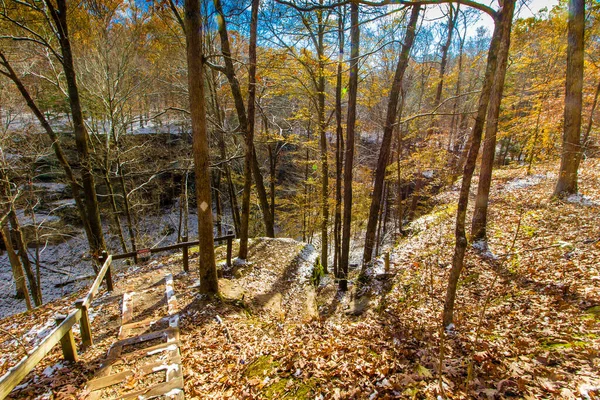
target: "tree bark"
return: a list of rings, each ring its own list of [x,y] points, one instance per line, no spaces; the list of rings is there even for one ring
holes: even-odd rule
[[[342,74],[344,47],[344,10],[340,9],[338,19],[338,32],[339,48],[336,79],[335,102],[336,134],[336,188],[334,226],[334,263],[333,265],[335,278],[339,276],[339,266],[341,247],[341,220],[343,165],[343,155],[344,151],[342,119]]]
[[[488,54],[485,76],[479,101],[478,108],[464,167],[457,210],[455,233],[455,246],[442,318],[443,326],[447,328],[453,321],[453,314],[457,285],[463,266],[467,242],[465,230],[465,223],[471,183],[479,151],[494,75],[496,70],[498,53],[503,26],[505,22],[503,16],[506,13],[500,12],[495,21],[495,26]],[[514,0],[509,0],[506,2],[514,4]]]
[[[375,177],[375,183],[370,208],[365,239],[365,244],[361,274],[365,274],[367,266],[371,263],[378,218],[381,206],[381,201],[385,179],[386,169],[388,164],[394,127],[398,111],[398,106],[404,74],[407,67],[411,48],[414,41],[416,30],[416,25],[419,17],[420,5],[415,5],[412,9],[409,23],[406,30],[405,37],[402,47],[389,96],[386,118],[383,135]]]
[[[236,75],[231,54],[227,25],[222,7],[221,0],[213,0],[214,5],[218,16],[218,28],[221,46],[221,50],[224,60],[224,73],[228,80],[231,90],[241,131],[247,137],[249,130],[249,123],[239,82]],[[270,213],[268,200],[262,176],[254,147],[253,143],[250,149],[246,144],[247,159],[251,162],[249,165],[251,172],[254,176],[257,192],[263,215],[263,219],[267,236],[274,237],[273,219]],[[240,235],[240,240],[243,241],[244,233],[244,225],[242,220]],[[244,218],[244,200],[242,200],[242,219]],[[249,211],[249,202],[248,204],[248,213]],[[241,251],[243,246],[240,246]]]
[[[325,49],[324,45],[325,27],[323,20],[322,10],[317,10],[317,48],[318,66],[317,91],[317,102],[318,124],[320,143],[321,171],[321,203],[322,209],[321,232],[321,263],[324,273],[328,274],[328,235],[329,213],[329,175],[325,113],[325,87],[326,83],[325,74]],[[320,0],[320,5],[324,1]]]
[[[209,294],[218,294],[218,282],[214,250],[212,205],[211,196],[209,162],[210,158],[208,142],[208,134],[206,126],[206,116],[204,92],[202,40],[202,25],[200,17],[200,5],[199,0],[185,0],[185,26],[187,50],[188,80],[188,89],[191,115],[193,139],[193,151],[195,170],[196,193],[198,208],[199,267],[200,283],[199,292]]]
[[[27,309],[30,310],[32,309],[31,299],[25,282],[25,278],[22,264],[17,254],[16,253],[12,243],[12,239],[8,227],[6,225],[0,229],[0,236],[5,245],[11,265],[16,288],[16,299],[25,299]]]
[[[581,147],[580,140],[582,113],[582,99],[584,55],[585,0],[569,0],[567,64],[563,140],[561,163],[558,180],[554,190],[554,196],[562,197],[577,193],[578,189],[578,170],[581,157]]]
[[[344,199],[342,238],[342,248],[340,258],[340,271],[339,289],[345,292],[348,288],[347,283],[349,258],[351,227],[352,205],[352,191],[354,148],[356,123],[358,76],[359,48],[360,44],[359,9],[358,1],[353,0],[350,7],[351,21],[351,43],[350,66],[349,89],[346,144],[344,166]]]
[[[448,56],[449,49],[451,44],[455,25],[458,17],[459,12],[460,2],[455,10],[452,3],[450,3],[449,8],[448,27],[446,40],[442,48],[442,55],[440,63],[439,79],[436,91],[436,96],[434,102],[434,108],[438,106],[441,100],[443,88],[445,72],[447,64]]]
[[[66,81],[78,156],[81,169],[81,177],[86,215],[89,223],[91,238],[90,242],[92,254],[96,255],[106,248],[101,223],[100,214],[88,145],[89,136],[85,126],[77,82],[68,30],[67,17],[68,12],[66,0],[57,0],[57,10],[52,6],[50,1],[46,0],[51,16],[55,23],[62,56],[62,63]]]
[[[491,91],[488,109],[485,136],[482,155],[477,194],[472,222],[471,231],[472,240],[486,240],[487,219],[490,189],[496,149],[496,141],[498,126],[498,122],[507,67],[508,56],[510,47],[510,38],[514,8],[514,1],[506,1],[503,10],[505,20],[498,55],[497,67],[495,72],[493,86]]]
[[[94,244],[94,237],[91,231],[90,222],[86,214],[86,208],[82,200],[81,191],[82,187],[76,178],[64,152],[58,137],[46,118],[35,102],[22,82],[2,52],[0,52],[1,65],[7,70],[3,74],[13,81],[29,108],[36,117],[42,126],[52,142],[52,147],[57,158],[64,171],[71,188],[72,194],[77,207],[80,218],[84,228],[90,249],[92,251]]]

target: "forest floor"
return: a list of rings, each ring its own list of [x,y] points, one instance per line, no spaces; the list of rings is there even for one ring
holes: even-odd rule
[[[94,307],[95,346],[83,353],[79,364],[60,362],[60,348],[55,349],[12,395],[17,398],[54,393],[57,398],[85,397],[85,382],[92,377],[118,332],[121,294],[136,285],[136,280],[155,279],[169,271],[175,276],[175,291],[180,309],[181,350],[187,398],[288,398],[292,399],[409,398],[542,398],[589,399],[600,398],[600,231],[600,160],[585,160],[580,171],[580,190],[584,195],[561,201],[551,199],[557,165],[540,165],[527,177],[525,168],[502,168],[495,171],[491,195],[487,251],[477,245],[469,248],[459,286],[453,334],[440,338],[440,319],[454,242],[453,231],[459,183],[435,197],[433,211],[413,222],[408,237],[401,238],[391,254],[391,275],[374,276],[361,298],[353,281],[347,293],[340,293],[329,275],[315,288],[310,279],[316,252],[308,245],[286,239],[257,239],[252,242],[249,264],[220,280],[223,299],[214,301],[197,294],[195,274],[181,274],[181,255],[167,256],[140,267],[123,270],[114,293],[101,295]],[[35,310],[0,321],[2,342],[1,375],[30,348],[30,336],[40,337],[51,326],[53,313],[64,311],[80,293]],[[225,257],[223,247],[216,252],[219,262]]]

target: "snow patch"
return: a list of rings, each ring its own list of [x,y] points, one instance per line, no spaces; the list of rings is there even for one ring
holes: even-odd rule
[[[181,394],[183,390],[175,388],[164,394],[165,397],[170,398],[175,398]]]
[[[297,274],[297,278],[300,283],[308,282],[312,275],[314,267],[315,262],[318,256],[314,246],[310,244],[306,244],[300,252],[297,257],[298,263]]]
[[[476,240],[472,245],[472,247],[478,251],[482,256],[482,257],[493,260],[497,260],[499,257],[489,250],[487,243],[485,240]]]
[[[569,203],[581,205],[586,206],[595,206],[599,205],[599,203],[594,201],[588,197],[584,195],[577,193],[579,194],[573,194],[567,197],[566,200]]]
[[[157,349],[147,352],[147,356],[149,356],[169,351],[173,351],[177,350],[177,345],[173,344],[170,345],[165,347]]]
[[[48,377],[52,377],[53,373],[63,367],[62,362],[58,362],[58,363],[52,366],[50,366],[46,367],[42,373],[44,376]]]
[[[234,267],[240,267],[244,266],[248,264],[247,260],[236,257],[232,262]]]
[[[510,181],[505,185],[504,189],[508,191],[517,190],[526,188],[537,185],[543,181],[549,178],[551,174],[546,175],[539,174],[527,176],[523,178],[516,178]]]

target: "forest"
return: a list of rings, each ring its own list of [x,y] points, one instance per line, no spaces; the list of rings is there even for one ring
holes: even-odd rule
[[[0,0],[0,346],[0,398],[297,398],[301,399],[386,398],[600,398],[600,128],[597,121],[600,81],[600,3],[594,0],[152,0]],[[46,345],[54,335],[61,346]]]

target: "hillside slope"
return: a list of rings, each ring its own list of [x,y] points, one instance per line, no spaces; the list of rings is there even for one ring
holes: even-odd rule
[[[180,308],[182,356],[186,398],[288,398],[292,399],[431,398],[441,395],[445,398],[595,398],[599,395],[600,345],[600,229],[597,221],[600,213],[600,161],[587,159],[581,168],[581,196],[564,201],[551,200],[556,165],[542,165],[527,177],[524,168],[508,168],[495,171],[491,201],[488,252],[470,247],[460,282],[456,308],[456,332],[440,340],[440,319],[454,240],[453,234],[457,186],[436,196],[434,211],[412,223],[409,237],[401,239],[391,255],[393,274],[371,280],[366,311],[356,316],[350,312],[361,299],[356,297],[354,281],[348,293],[338,293],[332,277],[325,277],[316,289],[311,284],[311,274],[316,255],[312,246],[286,239],[256,239],[251,242],[250,263],[234,271],[225,271],[220,283],[223,299],[211,300],[197,294],[195,273],[181,274],[181,255],[173,255],[124,271],[112,296],[104,295],[96,306],[98,326],[96,346],[82,355],[82,361],[74,366],[61,363],[58,348],[29,376],[15,398],[51,393],[67,396],[85,396],[85,381],[93,375],[116,334],[122,292],[167,270],[175,274],[175,290]],[[21,314],[10,321],[2,320],[0,325],[16,337],[43,326],[20,328]],[[40,312],[47,318],[61,307],[52,304]],[[7,338],[15,350],[13,358],[18,358],[19,341]],[[225,248],[217,249],[217,260],[223,260]]]

